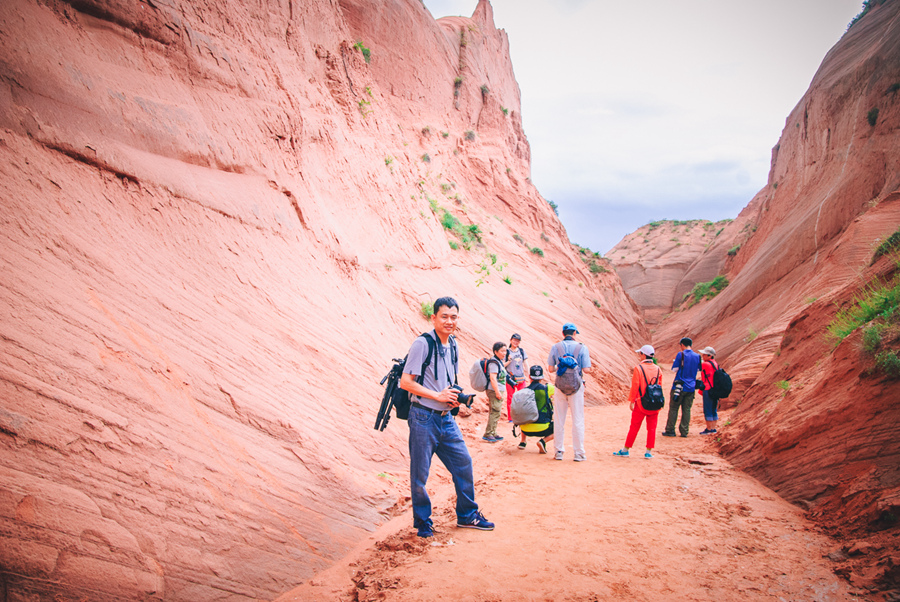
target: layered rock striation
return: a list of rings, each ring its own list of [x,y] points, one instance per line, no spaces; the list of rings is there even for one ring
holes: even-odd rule
[[[495,27],[489,2],[482,0],[472,17],[435,21],[419,0],[260,3],[102,0],[0,2],[0,453],[0,586],[9,599],[104,600],[237,600],[271,598],[332,562],[407,502],[405,424],[394,420],[383,434],[372,430],[384,373],[417,334],[429,328],[420,306],[443,293],[456,296],[462,305],[462,369],[515,330],[534,359],[542,360],[564,321],[577,322],[602,374],[589,385],[590,404],[622,396],[633,344],[647,333],[614,273],[592,273],[569,243],[561,223],[529,181],[530,157],[506,35]]]

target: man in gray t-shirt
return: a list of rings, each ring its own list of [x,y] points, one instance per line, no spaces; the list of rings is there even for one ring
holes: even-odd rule
[[[409,351],[399,386],[410,393],[411,406],[407,422],[409,427],[410,479],[414,525],[420,538],[432,537],[434,533],[431,502],[426,489],[432,458],[436,454],[451,474],[457,494],[456,509],[458,527],[493,531],[494,525],[481,514],[474,499],[474,478],[472,461],[459,427],[451,413],[451,409],[459,406],[458,391],[450,387],[457,382],[456,343],[452,336],[457,327],[459,307],[456,301],[448,296],[435,300],[432,321],[434,330],[415,340]],[[430,337],[434,350],[429,362],[423,366],[428,355],[429,342],[425,337]]]

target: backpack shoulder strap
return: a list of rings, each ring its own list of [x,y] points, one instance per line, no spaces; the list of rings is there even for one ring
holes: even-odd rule
[[[435,370],[434,372],[436,378],[437,374],[437,359],[435,351],[435,342],[429,333],[424,333],[419,336],[427,341],[428,351],[422,365],[420,375],[418,379],[420,385],[424,380],[425,371],[434,355],[435,361]]]

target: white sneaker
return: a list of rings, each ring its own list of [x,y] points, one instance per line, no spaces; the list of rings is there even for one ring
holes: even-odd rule
[[[586,457],[583,455],[577,455],[574,457],[574,461],[578,462],[582,462],[586,460]]]
[[[556,451],[555,456],[555,460],[563,460],[564,452],[560,451]]]

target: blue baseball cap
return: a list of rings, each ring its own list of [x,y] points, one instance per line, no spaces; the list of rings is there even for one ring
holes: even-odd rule
[[[568,322],[563,325],[562,329],[564,332],[568,330],[571,330],[575,332],[580,334],[578,329],[577,328],[574,323]]]

